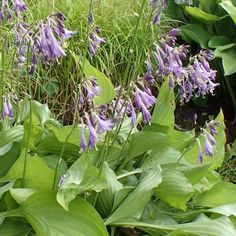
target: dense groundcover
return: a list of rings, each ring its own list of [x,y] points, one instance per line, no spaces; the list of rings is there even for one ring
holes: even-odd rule
[[[0,107],[1,111],[0,126],[0,236],[165,236],[236,236],[236,206],[234,120],[236,108],[234,76],[236,72],[235,28],[236,20],[236,2],[232,0],[125,0],[37,0],[0,0]]]

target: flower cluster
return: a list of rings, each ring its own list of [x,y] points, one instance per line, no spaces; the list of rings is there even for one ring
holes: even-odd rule
[[[177,46],[176,43],[177,38],[176,37],[179,31],[178,29],[173,29],[168,33],[162,36],[160,43],[155,45],[154,57],[157,64],[156,77],[170,77],[170,88],[174,89],[176,83],[178,85],[181,101],[182,102],[187,102],[194,96],[198,97],[200,96],[204,96],[207,94],[214,94],[214,90],[218,83],[215,83],[216,75],[216,71],[212,69],[209,64],[209,61],[213,59],[213,53],[210,51],[202,51],[197,55],[191,58],[188,57],[188,45],[183,45]]]
[[[218,134],[217,129],[217,127],[221,125],[221,123],[213,120],[206,124],[206,128],[204,129],[203,130],[205,142],[204,140],[204,151],[202,151],[201,143],[200,142],[198,138],[197,139],[198,146],[199,152],[199,162],[202,163],[203,161],[203,155],[209,156],[212,157],[214,153],[214,150],[216,146],[216,142],[214,137]]]
[[[2,0],[2,3],[0,11],[0,21],[7,20],[12,20],[13,18],[13,11],[18,18],[23,11],[24,13],[27,9],[27,6],[23,0],[10,0],[12,1],[6,0]]]
[[[100,135],[104,133],[113,129],[114,123],[112,119],[107,119],[107,112],[106,107],[101,106],[98,110],[95,106],[94,100],[102,91],[101,87],[97,83],[96,79],[91,79],[83,82],[79,87],[79,92],[80,96],[79,101],[79,112],[81,119],[81,141],[80,139],[81,151],[84,151],[95,147],[97,142],[100,140]],[[89,136],[88,141],[86,138],[86,127],[89,132]]]
[[[15,32],[16,38],[16,42],[19,48],[19,63],[25,62],[28,55],[31,55],[31,65],[29,73],[33,74],[37,65],[41,59],[43,63],[48,64],[54,62],[61,57],[67,56],[65,52],[62,45],[66,39],[68,39],[76,33],[65,28],[64,22],[66,19],[64,15],[60,13],[55,13],[57,14],[50,15],[45,22],[40,22],[36,27],[30,28],[28,24],[20,20],[16,25]]]
[[[90,12],[88,18],[88,22],[90,26],[90,31],[88,40],[89,42],[89,46],[90,52],[92,55],[93,57],[96,54],[101,44],[106,42],[106,39],[101,37],[100,38],[101,33],[101,29],[100,27],[95,25],[94,21],[94,17],[92,12]]]

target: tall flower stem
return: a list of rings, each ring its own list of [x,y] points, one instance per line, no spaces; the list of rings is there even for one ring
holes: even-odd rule
[[[128,59],[128,60],[124,75],[124,80],[122,80],[120,88],[118,92],[118,94],[117,99],[115,104],[114,109],[112,116],[114,117],[116,108],[117,108],[120,98],[121,98],[123,89],[125,85],[129,80],[129,74],[131,67],[132,59],[133,57],[132,50],[135,44],[135,40],[138,32],[138,30],[142,16],[142,13],[146,3],[146,0],[143,0],[142,4],[139,11],[139,16],[137,20],[133,35],[132,40],[130,45],[131,45],[130,49],[131,49]],[[109,131],[106,135],[105,140],[103,144],[102,149],[98,156],[98,162],[97,164],[100,169],[102,164],[106,158],[106,154],[107,154],[106,148],[108,145],[110,141],[110,133]],[[115,137],[113,137],[113,141],[114,139],[115,141],[118,134],[118,132],[117,131]],[[120,129],[118,124],[118,130]],[[112,146],[114,144],[113,142]]]

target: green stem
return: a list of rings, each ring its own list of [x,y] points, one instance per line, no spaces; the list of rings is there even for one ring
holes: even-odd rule
[[[59,167],[61,162],[63,158],[62,157],[64,153],[66,145],[69,139],[74,131],[76,127],[76,125],[74,125],[71,130],[69,134],[67,136],[64,142],[63,141],[63,145],[59,156],[59,159],[58,159],[55,171],[53,185],[53,190],[55,190],[58,176]]]

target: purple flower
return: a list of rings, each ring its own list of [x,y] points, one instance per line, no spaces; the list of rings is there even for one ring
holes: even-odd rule
[[[213,146],[209,141],[207,137],[205,137],[204,149],[204,153],[209,156],[212,157],[214,151],[213,150]]]
[[[87,99],[91,100],[95,98],[94,97],[98,96],[102,91],[101,87],[98,85],[95,79],[91,79],[93,80],[88,80],[85,82],[84,83],[84,87],[86,91],[86,95]]]
[[[199,156],[198,160],[201,165],[203,161],[203,155],[201,147],[201,144],[198,138],[196,138],[196,140],[198,147],[199,152]]]
[[[2,114],[4,118],[8,118],[12,119],[13,117],[13,107],[10,100],[10,96],[8,95],[6,96],[5,96],[3,105],[3,109]]]
[[[86,119],[90,134],[89,136],[89,140],[88,147],[90,148],[94,148],[96,144],[99,140],[98,136],[96,132],[95,128],[92,124],[89,116],[88,115],[87,113],[86,115]]]
[[[95,55],[101,44],[106,42],[106,39],[105,38],[101,38],[99,35],[101,32],[100,28],[96,27],[91,31],[89,38],[90,47],[90,51],[92,55]]]
[[[96,116],[98,124],[98,133],[101,134],[106,132],[107,131],[111,131],[113,129],[114,123],[112,120],[105,120],[101,118],[98,116]]]
[[[23,12],[27,10],[27,6],[23,0],[14,0],[13,5],[14,3],[14,10],[17,16],[18,16],[20,12]]]

